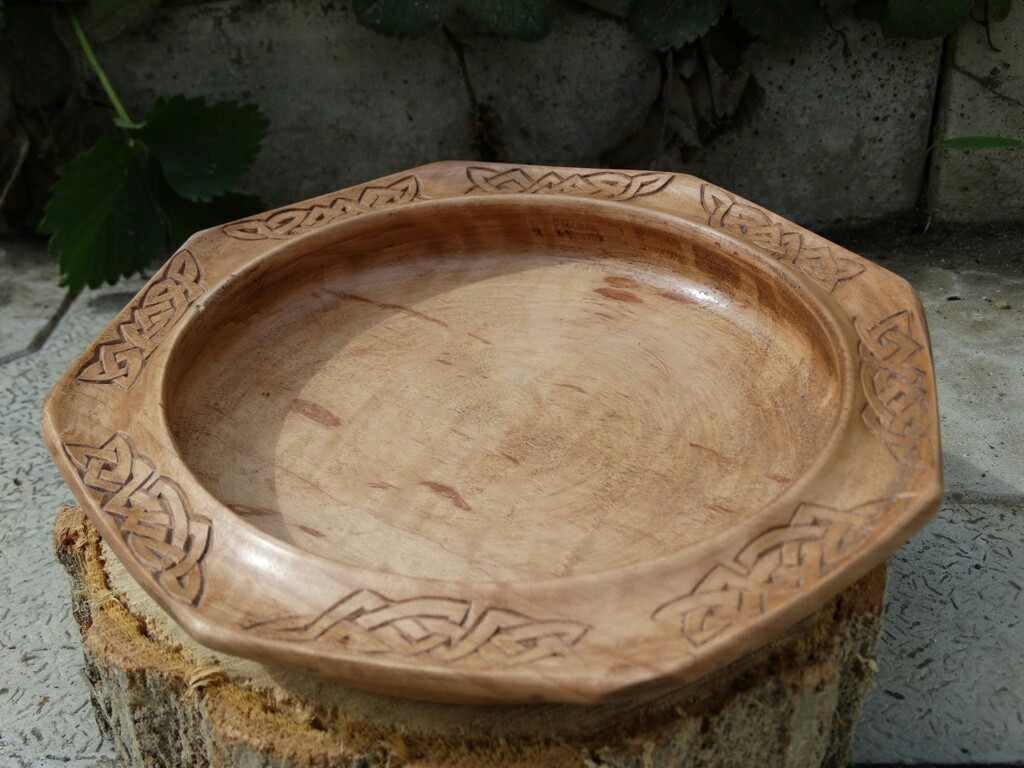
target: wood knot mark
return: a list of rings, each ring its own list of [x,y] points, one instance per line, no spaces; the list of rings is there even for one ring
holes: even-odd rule
[[[691,442],[689,443],[690,447],[707,452],[722,460],[732,462],[731,458],[715,450],[700,444]]]
[[[557,237],[573,241],[596,242],[604,242],[604,236],[598,231],[581,229],[570,222],[556,219],[554,222],[554,230]]]
[[[607,298],[628,303],[643,303],[643,300],[635,294],[629,291],[617,288],[609,287],[595,288],[593,291]]]
[[[430,316],[409,307],[399,304],[379,301],[371,298],[338,290],[327,289],[328,293],[340,299],[358,302],[368,304],[384,310],[392,311],[407,314],[413,317],[447,328],[448,324],[444,321]]]
[[[432,481],[421,481],[420,485],[425,486],[439,495],[447,499],[456,507],[465,511],[472,511],[472,507],[465,501],[458,491],[448,485]]]
[[[296,398],[292,404],[292,410],[301,415],[311,420],[328,427],[336,427],[341,424],[340,420],[327,408],[315,402],[300,398]]]
[[[635,279],[623,276],[610,275],[604,278],[604,282],[605,282],[614,287],[622,289],[633,289],[635,290],[641,288],[641,284]]]
[[[662,291],[657,294],[662,297],[669,300],[681,303],[689,303],[689,300],[684,296],[668,291]]]
[[[272,510],[264,508],[240,504],[228,504],[229,508],[237,514],[243,517],[248,517],[267,516],[275,514]]]

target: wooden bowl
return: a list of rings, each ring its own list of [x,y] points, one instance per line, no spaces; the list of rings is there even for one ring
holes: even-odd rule
[[[189,240],[61,379],[43,407],[46,443],[79,501],[130,572],[191,635],[210,647],[271,662],[302,665],[355,686],[426,699],[460,702],[590,702],[639,695],[695,680],[773,639],[877,564],[936,512],[941,494],[938,422],[931,360],[922,306],[903,279],[698,178],[671,174],[441,163],[199,233]]]

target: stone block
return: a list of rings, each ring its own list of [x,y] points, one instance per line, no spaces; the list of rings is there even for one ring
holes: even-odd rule
[[[1024,4],[1013,3],[1007,20],[992,23],[990,44],[984,25],[971,21],[965,22],[952,37],[938,113],[939,132],[946,138],[981,135],[994,135],[1024,140]],[[937,150],[932,158],[929,191],[935,220],[966,223],[1024,219],[1024,148],[980,150]]]
[[[116,88],[121,92],[133,118],[140,120],[156,96],[202,96],[210,100],[241,100],[256,102],[270,121],[269,132],[258,159],[241,186],[261,196],[270,207],[286,204],[435,160],[467,156],[470,111],[457,56],[440,31],[420,40],[388,39],[359,25],[347,4],[270,2],[254,4],[239,0],[225,2],[166,6],[146,31],[124,35],[98,48],[99,56]]]
[[[99,55],[136,118],[159,96],[177,94],[256,101],[271,121],[263,151],[242,185],[275,206],[429,161],[474,157],[473,112],[456,51],[440,30],[414,41],[385,38],[360,26],[348,6],[228,2],[165,6],[147,31],[128,34],[99,47]],[[764,104],[745,128],[720,137],[680,169],[703,176],[812,227],[885,216],[912,210],[921,192],[941,43],[885,40],[875,24],[845,17],[841,22],[851,55],[844,57],[840,33],[828,29],[795,54],[764,47],[757,56],[753,71],[766,92]],[[560,8],[551,35],[537,42],[524,42],[470,34],[457,27],[475,96],[494,116],[502,156],[513,162],[591,166],[639,126],[659,94],[660,61],[631,34],[625,21],[576,4]]]
[[[837,24],[849,42],[849,57],[844,56],[842,37],[828,28],[798,51],[761,48],[751,68],[764,93],[764,102],[747,125],[723,135],[679,168],[729,189],[810,228],[906,213],[915,207],[922,189],[934,95],[939,72],[941,41],[886,40],[875,23],[845,15]]]
[[[630,33],[625,22],[568,5],[559,11],[551,34],[536,43],[475,36],[467,41],[466,63],[479,101],[489,106],[500,120],[500,132],[509,162],[590,167],[601,165],[601,155],[632,130],[637,130],[659,94],[662,73],[657,56],[648,50]]]

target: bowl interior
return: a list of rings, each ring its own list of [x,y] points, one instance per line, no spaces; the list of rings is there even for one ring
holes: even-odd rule
[[[310,552],[350,564],[411,576],[469,580],[522,580],[586,574],[657,558],[713,536],[758,512],[804,473],[826,443],[839,415],[842,389],[838,354],[817,308],[769,269],[701,230],[620,206],[546,200],[470,199],[455,205],[422,204],[336,226],[316,243],[290,244],[241,273],[178,337],[166,371],[168,420],[181,454],[199,480],[219,499],[264,532]]]

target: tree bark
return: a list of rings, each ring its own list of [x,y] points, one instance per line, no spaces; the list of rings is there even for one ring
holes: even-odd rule
[[[72,610],[82,635],[86,673],[100,730],[112,741],[125,766],[275,768],[337,767],[350,768],[741,768],[844,766],[864,694],[871,685],[885,587],[886,565],[877,568],[780,639],[695,685],[642,700],[593,706],[553,705],[498,707],[434,704],[354,690],[303,672],[272,667],[211,651],[193,641],[147,596],[109,552],[79,507],[65,507],[58,516],[54,532],[57,555],[71,577]]]

